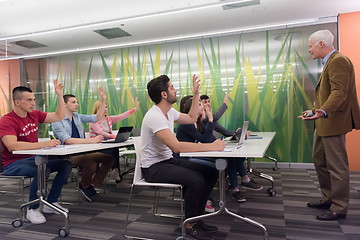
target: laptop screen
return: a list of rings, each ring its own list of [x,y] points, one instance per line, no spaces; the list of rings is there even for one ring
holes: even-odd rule
[[[245,141],[248,129],[248,127],[249,121],[244,121],[243,126],[241,132],[241,134],[239,140],[238,145],[240,145]]]

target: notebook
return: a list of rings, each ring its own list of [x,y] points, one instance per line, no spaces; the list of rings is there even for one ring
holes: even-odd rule
[[[131,133],[133,128],[132,126],[127,126],[129,127],[120,127],[120,128],[115,139],[105,140],[101,142],[103,143],[118,143],[123,142],[129,139]]]

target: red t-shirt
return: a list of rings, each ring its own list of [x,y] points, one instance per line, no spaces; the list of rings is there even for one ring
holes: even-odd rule
[[[6,135],[12,135],[17,137],[17,141],[32,142],[38,142],[38,123],[44,123],[47,113],[38,110],[34,110],[26,115],[28,116],[24,118],[20,117],[13,111],[3,116],[0,120],[0,139]],[[7,165],[20,159],[26,158],[34,155],[12,154],[3,143],[1,140],[2,150],[2,163],[3,167],[7,166]]]

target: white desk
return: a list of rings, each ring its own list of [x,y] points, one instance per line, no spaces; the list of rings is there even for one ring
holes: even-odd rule
[[[38,203],[42,203],[63,215],[65,219],[65,226],[59,230],[59,234],[61,237],[65,237],[70,234],[69,217],[67,213],[52,204],[48,203],[45,199],[47,195],[46,178],[46,164],[48,160],[48,156],[67,156],[76,154],[80,154],[93,151],[98,151],[106,149],[123,147],[126,146],[133,145],[133,140],[127,140],[126,142],[118,143],[103,143],[85,144],[63,145],[56,147],[30,150],[14,151],[11,153],[16,154],[32,154],[36,155],[35,162],[38,167],[38,189],[37,194],[39,198],[34,200],[30,202],[25,203],[20,206],[20,218],[13,221],[12,224],[15,228],[22,226],[22,225],[25,220],[25,208],[31,205]]]
[[[261,224],[248,218],[239,215],[230,211],[226,208],[225,193],[225,170],[227,166],[227,162],[226,158],[234,157],[255,158],[259,158],[264,157],[267,150],[269,146],[275,135],[275,132],[255,132],[251,134],[257,135],[256,138],[250,138],[245,141],[242,146],[231,151],[218,151],[200,152],[180,153],[180,157],[211,157],[216,158],[216,167],[219,171],[219,185],[220,199],[219,203],[220,209],[216,212],[187,219],[183,223],[184,227],[187,223],[191,222],[221,214],[222,213],[226,213],[244,222],[252,225],[259,228],[263,231],[265,240],[269,239],[268,238],[268,233],[266,228]],[[231,146],[237,147],[237,143],[226,143],[226,147]],[[183,238],[187,237],[183,232]]]

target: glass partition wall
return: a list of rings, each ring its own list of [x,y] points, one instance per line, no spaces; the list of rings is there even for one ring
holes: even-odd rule
[[[210,96],[214,113],[219,108],[226,92],[230,93],[229,108],[218,122],[230,129],[241,127],[244,120],[250,121],[250,131],[277,131],[276,137],[269,150],[269,155],[273,156],[281,162],[302,163],[312,162],[311,153],[313,126],[311,122],[300,121],[297,117],[303,110],[311,108],[314,91],[322,67],[320,61],[313,61],[308,53],[308,37],[314,32],[321,29],[328,29],[337,37],[337,22],[317,25],[257,32],[160,44],[67,55],[24,61],[25,82],[36,92],[39,110],[54,111],[56,107],[56,96],[53,89],[52,79],[57,78],[65,85],[65,93],[75,94],[79,102],[79,113],[90,114],[94,103],[98,98],[97,90],[100,85],[105,89],[109,111],[109,115],[119,114],[135,106],[134,100],[137,96],[141,104],[140,111],[128,118],[114,125],[115,129],[128,124],[140,129],[143,116],[152,105],[146,91],[147,82],[158,75],[165,74],[169,76],[177,91],[179,103],[182,96],[191,94],[192,74],[198,74],[201,80],[201,94],[206,94]],[[45,136],[49,126],[42,126],[42,131]],[[178,103],[173,106],[178,109]]]

